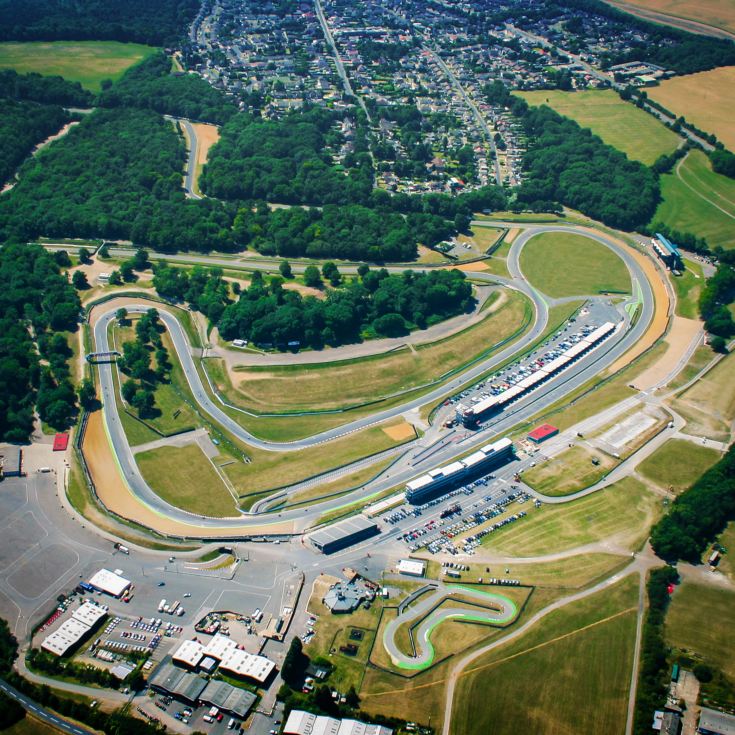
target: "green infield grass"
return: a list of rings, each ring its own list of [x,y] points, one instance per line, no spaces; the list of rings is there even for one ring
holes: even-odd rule
[[[142,475],[151,488],[164,500],[174,506],[195,514],[219,517],[236,516],[235,501],[210,461],[197,444],[192,444],[183,447],[167,446],[139,453],[135,458]]]
[[[531,105],[547,105],[563,116],[573,119],[583,128],[588,128],[606,143],[625,153],[629,157],[650,166],[660,155],[672,153],[679,144],[679,137],[655,118],[629,102],[623,101],[617,93],[611,90],[589,90],[577,91],[542,90],[517,93]]]
[[[460,675],[455,694],[450,731],[452,735],[516,735],[520,733],[542,733],[546,735],[567,733],[624,732],[635,636],[637,595],[636,578],[627,578],[613,587],[552,612],[518,639],[496,648],[472,662]]]
[[[542,494],[550,496],[560,496],[569,494],[590,486],[599,481],[620,462],[602,451],[579,445],[575,445],[545,462],[538,461],[537,466],[524,472],[522,476],[523,481]],[[599,461],[597,465],[592,462],[593,457]]]
[[[712,448],[683,439],[670,439],[640,464],[637,469],[645,477],[660,486],[671,489],[674,493],[679,493],[687,489],[708,469],[720,459],[720,452]]]
[[[21,73],[35,72],[47,76],[59,75],[71,81],[77,81],[92,92],[99,92],[103,79],[118,80],[128,68],[154,53],[156,48],[139,44],[108,41],[56,41],[54,42],[10,42],[0,43],[0,69],[12,68]]]
[[[398,392],[419,388],[449,372],[460,370],[524,328],[531,320],[531,308],[526,298],[515,292],[503,291],[503,303],[479,322],[443,340],[370,357],[323,364],[263,367],[244,367],[235,371],[241,382],[234,388],[222,370],[214,379],[219,390],[234,404],[260,411],[278,412],[342,408],[380,400]],[[353,418],[354,414],[342,417],[341,422]]]
[[[607,292],[629,293],[631,288],[630,276],[624,262],[609,248],[585,236],[565,233],[542,233],[531,238],[521,251],[520,264],[524,275],[534,287],[551,297],[563,297],[577,295],[590,295]]]
[[[637,548],[647,536],[651,524],[658,518],[660,511],[658,498],[641,483],[633,478],[626,478],[609,487],[568,503],[542,506],[539,510],[527,505],[527,516],[486,535],[482,540],[482,545],[498,553],[522,557],[559,552],[604,539],[617,542],[621,546],[631,549]]]
[[[668,643],[683,651],[694,652],[721,670],[726,676],[735,681],[735,628],[732,624],[732,612],[735,608],[735,591],[721,586],[685,580],[675,591],[666,617],[665,634]],[[705,620],[701,617],[705,610]]]
[[[735,247],[735,181],[713,172],[706,156],[700,151],[692,151],[675,168],[673,173],[661,175],[661,188],[662,200],[652,219],[653,223],[662,222],[674,229],[695,234],[705,238],[711,247],[720,246],[727,249]]]

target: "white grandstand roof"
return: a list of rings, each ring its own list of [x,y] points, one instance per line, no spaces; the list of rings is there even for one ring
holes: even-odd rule
[[[89,584],[98,589],[115,597],[120,597],[126,589],[130,586],[131,582],[117,574],[106,569],[101,569],[89,580]]]

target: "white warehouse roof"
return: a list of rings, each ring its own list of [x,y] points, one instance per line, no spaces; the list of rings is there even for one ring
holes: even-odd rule
[[[220,661],[230,652],[237,648],[236,644],[233,640],[226,636],[218,633],[207,643],[203,650],[203,655],[212,657]]]
[[[72,619],[76,620],[89,628],[94,627],[106,614],[106,609],[91,602],[86,602],[72,613]]]
[[[264,683],[268,678],[276,666],[270,659],[262,656],[251,654],[243,650],[235,648],[227,653],[220,663],[220,669],[232,672],[237,675],[251,678],[260,683]]]
[[[100,569],[89,581],[90,585],[102,591],[115,597],[120,597],[131,585],[130,581],[117,574],[106,569]]]
[[[319,716],[300,710],[292,710],[284,728],[284,735],[392,735],[393,730],[380,725],[366,724],[356,720],[346,719],[341,721],[331,717]]]
[[[425,563],[421,561],[406,559],[401,559],[398,564],[397,569],[399,573],[420,577],[424,575],[425,569]]]
[[[204,656],[204,646],[197,641],[191,640],[185,640],[172,654],[172,660],[182,663],[193,668],[196,667]]]

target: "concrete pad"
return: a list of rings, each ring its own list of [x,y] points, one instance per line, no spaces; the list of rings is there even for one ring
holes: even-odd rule
[[[29,511],[9,523],[2,531],[2,542],[0,542],[0,569],[6,569],[48,534],[35,519],[33,514]]]
[[[79,558],[77,553],[61,544],[54,544],[43,549],[33,556],[8,578],[8,582],[18,593],[27,598],[32,599],[38,597],[48,590],[51,585],[60,580],[77,562]]]
[[[24,505],[27,501],[27,488],[25,480],[17,480],[13,478],[7,478],[0,486],[0,519],[7,521],[8,517]],[[0,528],[5,524],[0,523]]]
[[[598,438],[602,442],[606,443],[618,450],[636,439],[639,435],[643,433],[656,423],[657,419],[642,412],[639,412],[616,424]]]

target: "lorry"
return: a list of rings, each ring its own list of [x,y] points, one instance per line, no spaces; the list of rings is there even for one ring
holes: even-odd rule
[[[169,607],[168,611],[171,615],[175,614],[176,611],[180,604],[180,600],[175,600]]]
[[[258,623],[262,620],[263,616],[262,612],[259,608],[254,611],[254,612],[252,616],[251,616],[254,623]]]
[[[166,600],[164,597],[159,603],[158,608],[158,612],[163,612],[164,608],[166,605]]]

